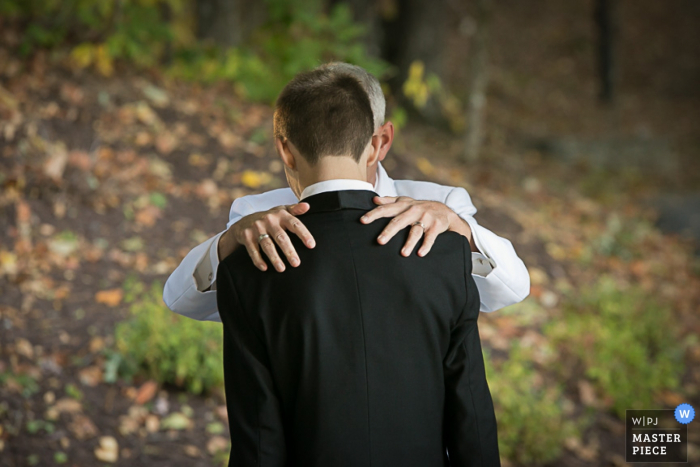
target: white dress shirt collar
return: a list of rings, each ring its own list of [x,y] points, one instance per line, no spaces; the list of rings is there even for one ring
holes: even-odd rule
[[[320,193],[332,191],[353,190],[362,190],[375,191],[374,187],[369,183],[364,181],[353,179],[334,179],[318,182],[310,185],[303,190],[300,196],[300,200],[301,200]]]
[[[393,197],[398,196],[394,183],[394,180],[389,177],[382,164],[378,163],[377,174],[375,183],[374,190],[377,193],[382,197]]]

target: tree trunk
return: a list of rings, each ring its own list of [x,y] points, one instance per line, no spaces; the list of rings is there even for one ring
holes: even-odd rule
[[[423,62],[426,74],[434,72],[441,80],[444,76],[443,61],[443,51],[445,47],[445,37],[447,17],[445,0],[435,0],[428,2],[421,0],[393,0],[393,15],[386,19],[386,12],[383,24],[383,58],[397,67],[397,74],[388,81],[396,96],[403,96],[402,89],[403,84],[406,80],[411,63],[418,60]],[[429,100],[426,106],[420,109],[412,109],[429,122],[434,124],[447,125],[438,100],[434,98]]]
[[[491,25],[492,7],[491,0],[478,0],[476,4],[477,9],[476,16],[477,29],[473,39],[473,43],[471,47],[469,63],[469,90],[466,114],[466,129],[464,158],[468,161],[475,161],[479,157],[483,139],[483,128],[484,110],[486,103],[486,93],[488,82],[488,42]]]
[[[196,0],[198,38],[203,39],[211,39],[218,45],[225,47],[237,47],[247,40],[255,29],[263,24],[267,17],[265,4],[263,0],[248,2],[241,0]]]
[[[610,103],[614,100],[614,90],[617,72],[616,68],[615,51],[615,47],[617,36],[617,0],[597,0],[596,6],[595,17],[598,33],[598,64],[600,84],[600,98],[603,102]]]

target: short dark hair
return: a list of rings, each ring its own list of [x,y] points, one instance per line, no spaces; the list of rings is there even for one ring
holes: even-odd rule
[[[286,138],[292,142],[311,165],[315,165],[321,157],[350,155],[358,162],[373,132],[374,118],[368,95],[357,78],[341,70],[317,68],[297,75],[288,83],[277,98],[274,119],[275,137]]]

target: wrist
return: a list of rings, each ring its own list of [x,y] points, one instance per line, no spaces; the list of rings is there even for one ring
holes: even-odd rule
[[[470,246],[472,252],[479,252],[479,250],[476,246],[474,241],[473,234],[471,227],[467,221],[452,211],[449,218],[450,220],[450,224],[449,230],[453,231],[467,238],[469,242]]]
[[[239,244],[237,241],[233,230],[235,226],[231,226],[219,239],[217,247],[217,251],[218,257],[220,261],[230,255],[236,248]]]

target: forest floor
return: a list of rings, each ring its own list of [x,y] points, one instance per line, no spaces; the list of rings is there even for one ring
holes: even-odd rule
[[[117,466],[219,466],[227,435],[210,428],[226,421],[221,393],[197,396],[170,386],[158,387],[147,381],[106,383],[104,349],[113,345],[114,325],[128,316],[121,286],[133,272],[145,283],[163,282],[193,246],[225,228],[230,203],[237,197],[286,185],[282,169],[271,145],[271,107],[243,102],[227,88],[175,83],[160,75],[119,71],[118,78],[105,78],[58,64],[42,53],[28,63],[8,58],[0,82],[0,205],[3,226],[0,237],[0,466],[51,465],[98,465],[118,454]],[[654,292],[673,305],[674,318],[682,323],[683,335],[700,334],[700,273],[691,242],[650,228],[632,256],[598,255],[584,262],[579,259],[588,246],[604,237],[616,242],[619,226],[651,225],[656,214],[639,200],[647,188],[643,176],[599,169],[577,162],[561,162],[534,146],[490,133],[482,160],[467,164],[459,160],[462,140],[416,124],[401,129],[384,166],[393,178],[423,179],[467,188],[478,208],[477,221],[512,242],[531,272],[532,288],[527,307],[481,315],[480,328],[485,348],[506,351],[515,340],[535,347],[543,343],[542,324],[558,318],[564,291],[584,287],[604,273]],[[562,382],[577,411],[594,408],[594,421],[579,440],[571,440],[553,466],[624,465],[624,426],[582,379]],[[686,351],[687,370],[680,392],[665,392],[657,396],[658,407],[673,407],[682,401],[700,405],[700,350],[697,345]],[[175,412],[188,416],[184,429],[162,429],[161,421]],[[499,120],[501,98],[496,97],[489,115],[491,125],[507,129],[507,119]],[[691,430],[691,456],[699,466],[700,432]],[[555,378],[542,367],[543,378]]]

